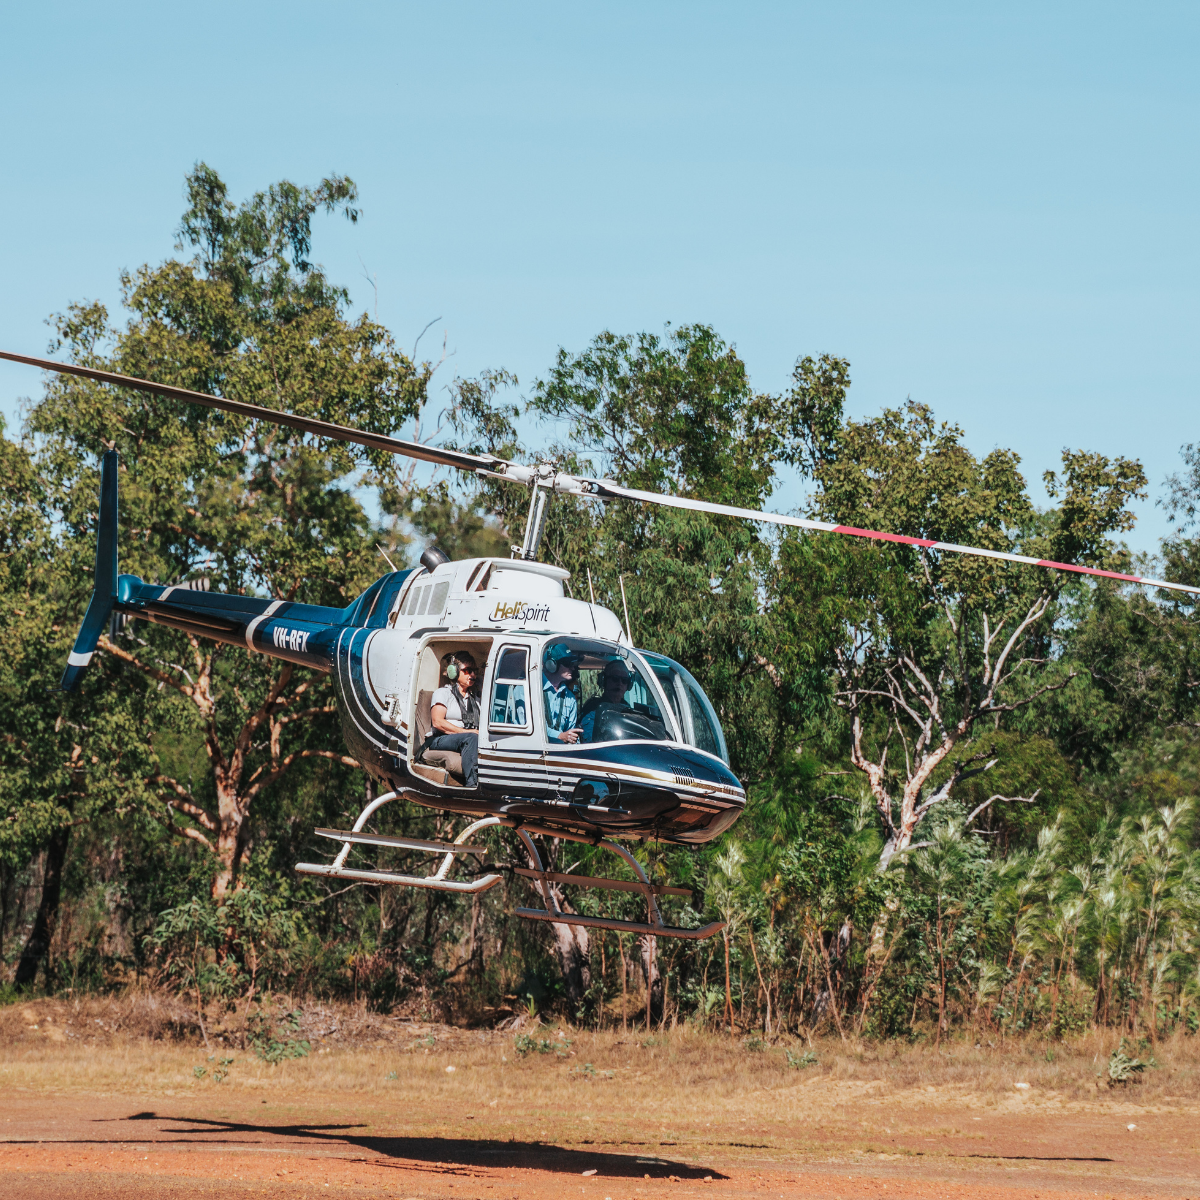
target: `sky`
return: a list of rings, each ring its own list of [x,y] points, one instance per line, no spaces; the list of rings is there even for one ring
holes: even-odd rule
[[[830,352],[851,362],[850,413],[860,417],[913,398],[963,428],[971,450],[1016,449],[1035,499],[1064,447],[1140,458],[1152,482],[1129,544],[1149,553],[1169,527],[1159,499],[1184,443],[1200,440],[1198,153],[1200,5],[1181,3],[737,3],[351,3],[67,4],[44,2],[7,9],[0,51],[0,348],[41,355],[51,337],[45,319],[74,301],[101,299],[118,312],[120,271],[173,256],[185,173],[201,159],[219,171],[238,200],[282,178],[310,185],[337,171],[360,187],[362,219],[318,218],[312,255],[408,348],[429,321],[420,357],[450,351],[438,379],[506,366],[526,387],[549,367],[559,347],[581,350],[598,331],[634,332],[700,320],[737,346],[759,391],[785,389],[797,355]],[[0,363],[0,406],[13,430],[21,400],[41,390],[37,371]],[[774,500],[787,509],[802,497],[786,480]]]

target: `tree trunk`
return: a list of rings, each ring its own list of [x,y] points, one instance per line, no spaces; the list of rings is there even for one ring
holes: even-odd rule
[[[621,968],[622,1004],[622,1033],[628,1032],[628,1013],[627,1009],[628,995],[628,963],[621,934],[617,933],[617,937],[620,956]]]
[[[235,785],[230,785],[221,778],[222,772],[218,771],[216,781],[218,816],[218,828],[216,840],[218,871],[213,880],[211,895],[213,900],[220,901],[234,885],[241,862],[243,845],[242,832],[244,816]]]
[[[41,899],[29,937],[24,948],[15,973],[14,984],[21,989],[34,985],[39,967],[47,957],[57,921],[61,895],[62,874],[70,833],[69,826],[61,829],[52,836],[47,846]]]
[[[646,1013],[647,1033],[651,1031],[653,1019],[662,1014],[664,1001],[662,980],[657,961],[657,938],[647,935],[641,938],[641,956],[643,973],[646,979],[647,995]]]
[[[573,1018],[585,1001],[591,985],[589,936],[586,927],[566,925],[555,922],[551,924],[554,950],[564,981],[567,996],[573,1010]],[[555,902],[562,912],[570,913],[574,911],[564,899],[558,886],[552,884]]]
[[[728,926],[723,930],[724,950],[725,982],[725,997],[726,1001],[725,1012],[725,1019],[728,1030],[732,1033],[734,1023],[731,993],[730,966],[730,952]]]

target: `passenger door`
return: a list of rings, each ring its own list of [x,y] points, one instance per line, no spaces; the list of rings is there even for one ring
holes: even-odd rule
[[[534,689],[536,662],[530,646],[523,643],[501,642],[493,656],[492,665],[486,688],[486,705],[481,715],[481,784],[497,789],[504,796],[523,797],[545,793],[546,779],[538,706],[541,697]]]

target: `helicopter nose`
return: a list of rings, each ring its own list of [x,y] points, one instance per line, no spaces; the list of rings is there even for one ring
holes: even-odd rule
[[[672,768],[675,772],[679,783],[716,784],[729,799],[744,803],[746,789],[728,767],[710,756],[690,747],[676,746],[674,750],[674,764]]]

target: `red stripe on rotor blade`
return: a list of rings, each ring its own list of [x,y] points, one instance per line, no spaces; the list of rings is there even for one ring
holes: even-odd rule
[[[1063,563],[1050,560],[1038,560],[1037,565],[1050,568],[1112,579],[1122,581],[1139,583],[1143,582],[1142,577]]]
[[[897,535],[842,525],[834,527],[833,532],[842,534],[929,548],[936,547],[939,543],[933,540],[916,538],[903,535]]]

